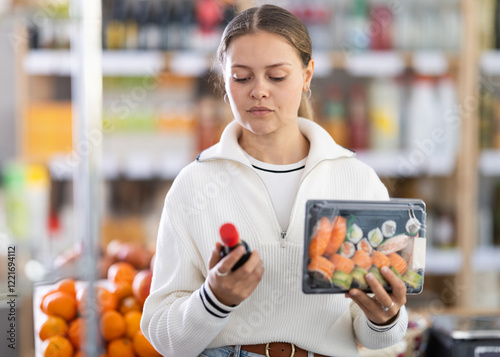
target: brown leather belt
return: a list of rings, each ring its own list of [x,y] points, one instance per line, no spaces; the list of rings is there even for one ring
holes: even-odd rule
[[[300,348],[290,343],[275,342],[273,343],[253,345],[242,345],[240,349],[245,351],[259,354],[264,355],[268,357],[308,357],[308,351]],[[316,354],[313,355],[316,357],[327,357],[327,356]]]

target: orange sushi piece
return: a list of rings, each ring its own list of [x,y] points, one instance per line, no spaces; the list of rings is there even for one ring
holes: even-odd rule
[[[317,256],[313,257],[309,265],[308,266],[308,270],[312,272],[317,272],[325,276],[326,279],[329,280],[332,278],[335,267],[334,263],[322,256]]]
[[[371,257],[365,252],[361,250],[357,250],[352,258],[352,261],[359,266],[364,269],[367,270],[373,265],[373,261]]]
[[[367,238],[363,238],[357,245],[357,250],[360,250],[367,254],[369,256],[370,256],[373,250],[373,249],[369,242]]]
[[[371,257],[373,261],[373,264],[377,266],[380,269],[384,266],[390,267],[390,261],[388,257],[384,254],[380,252],[376,251],[374,251],[373,253],[372,251]]]
[[[348,274],[350,274],[353,269],[354,269],[355,265],[355,263],[350,259],[339,254],[334,254],[330,257],[330,261],[334,264],[336,270],[339,270]]]
[[[396,253],[390,253],[388,256],[390,263],[396,270],[400,275],[402,275],[406,272],[407,268],[407,263],[404,259],[403,257]]]
[[[332,225],[330,221],[327,217],[322,217],[316,224],[314,231],[314,236],[309,246],[309,257],[312,258],[317,256],[321,256],[324,254],[329,242],[332,228]]]
[[[345,217],[337,216],[334,221],[330,236],[328,245],[325,251],[326,255],[331,255],[337,252],[341,246],[345,239],[347,231],[347,226]]]

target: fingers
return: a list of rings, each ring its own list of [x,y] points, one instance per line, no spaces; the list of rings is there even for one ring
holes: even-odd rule
[[[387,307],[391,306],[393,300],[389,294],[379,282],[373,275],[374,274],[367,274],[366,279],[371,289],[374,294],[379,305],[379,310],[380,308],[381,307]],[[394,275],[393,273],[389,271],[390,273]],[[382,270],[384,270],[383,267]]]
[[[223,245],[219,242],[216,242],[216,244],[212,252],[212,254],[209,263],[209,269],[212,269],[220,260],[220,254],[222,246]]]
[[[246,252],[246,250],[244,246],[241,245],[237,247],[237,248],[233,250],[226,256],[219,261],[216,267],[218,272],[222,275],[230,274],[233,267]],[[219,249],[219,253],[220,255],[220,251]]]
[[[264,272],[264,268],[258,251],[254,250],[247,261],[235,271],[231,273],[231,269],[246,252],[244,247],[240,246],[234,250],[216,264],[210,271],[207,280],[213,293],[220,302],[229,306],[237,305],[251,295],[262,278]]]
[[[371,289],[374,294],[373,298],[369,296],[362,291],[357,289],[352,289],[346,296],[351,298],[355,302],[357,303],[371,321],[378,324],[384,324],[393,319],[398,313],[400,309],[406,302],[406,288],[404,284],[391,270],[386,267],[382,267],[381,272],[385,279],[391,284],[393,291],[390,295],[371,273],[367,274],[366,279]]]
[[[406,302],[406,287],[403,281],[397,276],[388,268],[385,267],[381,269],[381,273],[385,279],[389,282],[392,287],[392,298],[396,301],[401,305],[404,305]]]

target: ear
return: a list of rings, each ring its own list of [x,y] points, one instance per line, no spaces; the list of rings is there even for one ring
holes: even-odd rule
[[[313,76],[314,68],[314,59],[311,58],[307,66],[304,70],[304,81],[303,90],[306,91],[310,88],[311,82]]]

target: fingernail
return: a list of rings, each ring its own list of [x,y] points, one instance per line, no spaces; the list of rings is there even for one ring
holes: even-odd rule
[[[381,269],[382,272],[387,273],[389,269],[387,268],[389,267],[383,266]]]
[[[372,273],[367,273],[365,277],[366,279],[370,280],[374,279],[374,277]]]
[[[349,294],[351,296],[357,296],[357,291],[353,290],[354,291],[350,291]]]

